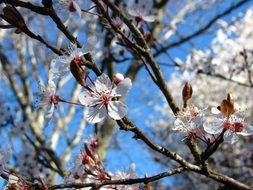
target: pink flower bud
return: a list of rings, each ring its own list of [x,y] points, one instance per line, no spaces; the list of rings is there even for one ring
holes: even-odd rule
[[[113,81],[117,86],[123,79],[124,81],[124,76],[120,73],[116,73],[114,76]]]
[[[108,177],[107,173],[106,173],[102,171],[103,172],[99,173],[99,180],[103,181],[104,180],[108,179]]]

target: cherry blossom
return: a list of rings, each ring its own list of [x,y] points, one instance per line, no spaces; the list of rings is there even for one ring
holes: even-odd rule
[[[98,77],[94,83],[94,88],[91,88],[88,92],[84,92],[79,95],[79,100],[83,105],[88,107],[88,111],[86,113],[86,120],[91,123],[97,123],[103,121],[107,116],[108,115],[113,119],[118,120],[124,117],[127,113],[127,109],[126,105],[119,101],[119,98],[125,96],[131,87],[132,85],[130,78],[126,78],[120,82],[116,85],[113,84],[108,76],[104,74],[102,74],[102,75]]]
[[[57,10],[61,11],[65,11],[67,9],[70,13],[75,12],[77,13],[80,18],[82,15],[82,11],[79,5],[76,1],[77,0],[55,0],[54,4],[57,4],[55,5]],[[66,12],[65,13],[66,15]]]
[[[49,80],[47,86],[44,86],[41,82],[39,83],[40,91],[40,108],[41,106],[44,110],[45,108],[45,118],[46,120],[50,120],[53,114],[55,109],[55,105],[57,105],[59,101],[59,97],[60,96],[56,95],[56,87],[55,83],[51,80]]]
[[[176,120],[174,121],[174,125],[172,129],[173,130],[178,131],[185,135],[189,137],[194,137],[199,134],[201,133],[200,126],[202,125],[204,116],[203,110],[199,110],[196,106],[191,105],[187,107],[182,111],[178,114]]]
[[[66,175],[65,180],[66,183],[80,182],[84,183],[88,183],[102,181],[110,178],[109,174],[104,170],[102,163],[99,156],[97,152],[97,138],[95,137],[91,137],[85,141],[84,145],[79,154],[74,158],[74,163],[73,161],[74,166],[70,169],[69,173]],[[88,188],[83,188],[86,189],[90,189]]]
[[[12,129],[11,134],[16,137],[20,136],[20,135],[24,134],[29,131],[28,124],[27,122],[19,121],[20,122],[15,122],[15,124]]]
[[[19,172],[19,174],[23,177],[27,179],[32,178],[42,178],[46,181],[50,180],[49,179],[49,175],[50,171],[47,167],[42,164],[39,158],[39,157],[33,147],[31,145],[27,143],[22,145],[22,151],[16,153],[16,156],[20,159],[17,159],[16,166],[15,170]],[[45,148],[49,148],[47,147],[45,146]]]
[[[30,189],[28,185],[26,184],[24,180],[14,175],[10,174],[8,178],[8,182],[4,188],[4,190],[14,190],[12,189],[19,190],[28,190]]]
[[[153,12],[152,9],[153,9],[152,4],[151,2],[147,3],[146,1],[142,0],[137,3],[138,4],[130,5],[127,9],[128,14],[134,17],[136,22],[138,23],[142,21],[150,22],[154,22],[156,17]]]
[[[80,66],[82,65],[82,61],[81,56],[87,53],[88,52],[88,48],[84,48],[84,45],[82,48],[78,48],[77,45],[73,44],[71,44],[68,48],[65,55],[57,57],[57,58],[52,60],[52,67],[49,72],[50,72],[51,78],[53,79],[61,77],[68,73],[69,73],[71,64],[72,60]]]
[[[132,179],[137,178],[136,170],[136,166],[135,164],[131,164],[128,169],[127,171],[116,171],[113,175],[112,173],[112,178],[113,180],[128,179]],[[134,184],[136,185],[121,185],[117,186],[116,190],[117,189],[122,190],[140,190],[139,186],[137,185],[139,184]],[[112,187],[111,189],[116,189]]]
[[[117,85],[118,84],[123,80],[124,80],[124,76],[120,73],[116,73],[113,78],[113,82]]]
[[[224,134],[223,137],[225,142],[229,142],[232,144],[238,141],[239,139],[238,135],[247,136],[248,136],[253,134],[253,127],[245,122],[243,117],[239,116],[238,112],[237,114],[236,112],[228,116],[224,115],[221,111],[216,108],[212,108],[211,113],[215,116],[214,121],[210,121],[204,124],[203,126],[205,131],[210,134],[214,134],[214,135],[222,133],[224,130]]]

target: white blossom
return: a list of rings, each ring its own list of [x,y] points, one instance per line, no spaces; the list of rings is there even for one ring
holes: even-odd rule
[[[81,64],[82,63],[81,56],[88,52],[88,48],[83,48],[85,47],[80,48],[76,47],[78,46],[74,44],[71,44],[68,48],[65,55],[57,57],[57,58],[52,60],[52,64],[51,62],[52,67],[49,72],[51,76],[52,80],[53,79],[61,77],[70,72],[70,63],[74,60],[79,63]]]
[[[186,108],[178,114],[173,126],[172,130],[178,131],[182,133],[187,136],[194,136],[200,133],[202,131],[199,129],[203,122],[203,118],[204,116],[203,110],[199,110],[196,106],[191,105]]]
[[[248,136],[253,134],[253,127],[245,122],[244,118],[240,117],[237,113],[231,114],[230,116],[226,116],[220,112],[217,108],[212,108],[212,112],[215,116],[214,121],[211,121],[204,123],[204,129],[207,133],[216,135],[221,133],[225,130],[223,137],[225,142],[229,142],[232,144],[238,141],[239,137],[237,135]]]
[[[88,110],[86,114],[86,120],[91,123],[97,123],[103,121],[107,116],[108,115],[113,119],[118,120],[124,117],[127,113],[127,106],[117,99],[121,97],[125,96],[131,87],[132,85],[130,78],[126,78],[120,82],[117,86],[113,85],[110,79],[107,75],[103,74],[97,78],[94,84],[94,88],[87,92],[84,92],[79,95],[79,100],[83,105],[88,107]]]
[[[137,23],[141,22],[139,21],[154,22],[156,18],[156,17],[153,10],[153,6],[152,2],[147,2],[143,0],[142,0],[135,4],[130,4],[127,8],[127,10],[128,14],[134,17]]]
[[[64,18],[62,19],[65,20],[66,20],[66,15],[69,16],[70,14],[71,13],[77,13],[80,18],[82,15],[82,11],[79,5],[76,0],[54,0],[54,2],[53,3],[55,8],[57,12],[61,12]],[[66,14],[66,11],[70,12],[69,13],[69,14]]]
[[[59,100],[59,96],[56,95],[56,87],[55,83],[51,80],[49,80],[48,83],[48,85],[46,86],[43,85],[41,81],[39,84],[40,90],[40,108],[41,106],[44,110],[45,108],[45,119],[50,120],[53,115],[55,109],[55,105],[58,104]]]

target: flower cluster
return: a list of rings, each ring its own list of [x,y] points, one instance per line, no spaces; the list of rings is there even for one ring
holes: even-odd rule
[[[18,177],[15,175],[10,174],[8,177],[8,183],[5,185],[4,190],[29,190],[30,188],[28,184],[26,184],[26,182],[22,179]]]
[[[73,13],[77,13],[77,14],[80,18],[82,15],[82,11],[79,5],[76,0],[54,0],[54,3],[53,4],[57,12],[61,13],[63,14],[60,14],[62,19],[66,20],[69,18],[65,16],[70,16],[72,12]],[[66,12],[69,12],[69,14],[66,14]]]
[[[87,141],[85,142],[83,147],[79,154],[78,154],[74,160],[74,165],[69,171],[65,178],[65,182],[68,183],[80,182],[81,183],[93,183],[100,182],[106,180],[115,180],[135,178],[137,177],[135,170],[135,165],[131,165],[128,171],[124,172],[118,171],[114,174],[106,172],[101,161],[99,156],[97,152],[98,140],[96,137],[92,137]],[[138,186],[136,185],[127,185],[129,186],[123,185],[107,185],[99,189],[110,190],[116,189],[121,190],[140,190]],[[82,188],[86,190],[90,189],[91,188],[86,187],[88,188]]]
[[[135,21],[136,21],[137,25],[142,21],[150,22],[154,22],[156,17],[154,12],[153,9],[153,5],[151,1],[148,2],[144,1],[140,1],[134,5],[130,5],[127,7],[127,11],[130,16],[134,17]]]
[[[17,159],[16,166],[16,170],[19,171],[19,174],[28,179],[42,178],[46,180],[47,182],[49,179],[49,172],[50,170],[43,165],[41,159],[34,150],[35,149],[28,144],[24,144],[22,148],[23,151],[20,152],[16,154],[19,159]]]
[[[104,170],[102,163],[97,152],[98,140],[94,137],[87,142],[85,142],[80,154],[78,154],[74,160],[74,165],[72,169],[70,171],[65,178],[65,182],[67,183],[78,182],[88,183],[98,181],[107,180],[105,179],[110,179],[110,175]]]
[[[186,107],[180,112],[178,114],[173,126],[172,130],[179,131],[189,138],[193,138],[200,137],[204,136],[204,131],[209,134],[216,135],[222,135],[225,142],[229,142],[232,144],[239,140],[238,135],[248,136],[253,134],[253,127],[245,122],[245,119],[236,112],[234,108],[234,103],[229,93],[226,100],[225,98],[220,105],[216,108],[212,108],[211,111],[212,115],[214,116],[212,120],[204,122],[204,116],[203,111],[199,111],[198,108],[191,105]],[[202,125],[204,130],[203,132]]]
[[[212,108],[212,112],[215,117],[214,116],[214,121],[208,122],[204,124],[204,129],[207,133],[216,135],[221,133],[224,132],[223,137],[225,142],[229,142],[232,144],[239,140],[239,139],[238,135],[247,136],[252,135],[253,133],[253,127],[245,122],[244,118],[237,113],[234,113],[228,116],[226,115],[216,108]]]
[[[40,97],[41,101],[40,106],[46,110],[45,117],[46,120],[49,121],[53,114],[56,106],[59,102],[70,103],[60,98],[56,93],[56,86],[54,81],[65,76],[65,74],[71,72],[75,78],[78,83],[84,87],[88,91],[82,92],[79,96],[79,100],[83,106],[88,108],[88,111],[86,113],[86,120],[91,123],[97,123],[102,121],[109,115],[113,119],[118,120],[124,117],[127,113],[127,109],[126,105],[122,103],[119,99],[127,94],[130,89],[132,85],[130,78],[125,78],[122,74],[118,73],[114,76],[113,83],[107,75],[103,74],[94,81],[91,80],[86,71],[86,67],[84,65],[84,61],[92,61],[89,59],[90,53],[87,49],[83,48],[79,48],[75,45],[71,44],[63,56],[60,56],[52,60],[52,67],[49,72],[49,79],[47,87],[40,83]],[[90,80],[93,86],[89,86],[86,81],[88,77]]]
[[[83,63],[81,56],[89,52],[88,48],[86,48],[83,46],[82,48],[78,48],[77,45],[73,44],[70,44],[65,53],[65,55],[60,56],[55,59],[52,60],[51,64],[52,68],[50,69],[49,73],[51,76],[52,80],[64,77],[64,76],[70,72],[72,72],[71,68],[72,68],[74,64],[75,64],[81,67]]]
[[[204,115],[203,110],[199,110],[196,106],[191,105],[187,107],[182,111],[178,114],[173,126],[172,130],[179,131],[185,135],[186,136],[191,137],[195,137],[202,134],[202,130],[200,128],[203,123],[203,121]]]

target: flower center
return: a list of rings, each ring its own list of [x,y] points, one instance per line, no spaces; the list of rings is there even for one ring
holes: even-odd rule
[[[106,180],[107,178],[107,174],[105,172],[101,172],[99,175],[99,180]]]
[[[223,127],[225,131],[226,130],[231,129],[232,126],[230,122],[228,121],[227,121],[223,123]]]
[[[82,164],[84,165],[89,164],[90,160],[88,155],[84,154],[86,155],[83,155],[82,160]]]
[[[135,19],[136,22],[138,23],[142,21],[143,21],[143,17],[141,16],[136,16]]]
[[[236,122],[233,124],[233,128],[234,132],[242,132],[244,128],[244,127],[243,123],[239,122]]]
[[[190,112],[190,116],[191,118],[195,118],[198,114],[198,112],[194,110],[191,110]]]
[[[101,95],[101,100],[103,104],[107,106],[111,100],[112,99],[110,94],[107,92],[102,92]]]
[[[73,2],[71,1],[68,7],[68,10],[71,12],[75,12],[76,10],[76,9]]]
[[[51,103],[49,104],[58,104],[59,102],[59,96],[55,95],[51,95],[50,98],[49,102]]]
[[[78,64],[76,65],[82,65],[83,61],[82,60],[79,56],[77,56],[72,60],[76,63]]]

